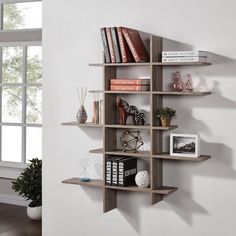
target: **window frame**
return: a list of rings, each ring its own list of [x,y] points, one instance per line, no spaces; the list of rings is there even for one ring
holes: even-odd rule
[[[40,83],[27,83],[26,79],[27,77],[26,73],[27,71],[27,48],[31,46],[42,46],[42,28],[27,29],[3,30],[3,4],[8,3],[13,3],[36,2],[41,2],[41,0],[0,0],[0,138],[2,134],[2,126],[17,126],[22,128],[22,144],[21,163],[16,162],[12,162],[2,161],[2,142],[0,142],[0,177],[12,178],[16,178],[22,169],[27,166],[26,161],[26,127],[42,127],[42,124],[36,124],[26,123],[27,101],[26,91],[27,87],[38,87],[42,88],[43,86],[42,82]],[[2,47],[23,47],[23,74],[21,83],[2,83]],[[2,122],[2,90],[3,86],[14,87],[22,87],[22,116],[21,123]]]

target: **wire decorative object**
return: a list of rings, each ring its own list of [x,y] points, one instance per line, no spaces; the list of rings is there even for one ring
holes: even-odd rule
[[[129,152],[136,153],[141,146],[145,144],[144,143],[140,134],[140,131],[134,130],[126,130],[123,135],[120,139],[120,141],[122,148],[123,152]]]

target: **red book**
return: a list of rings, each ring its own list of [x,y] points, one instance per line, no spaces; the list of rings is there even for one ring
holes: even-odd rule
[[[117,27],[117,31],[119,43],[121,54],[122,61],[123,63],[134,62],[134,59],[127,43],[122,32],[123,27]]]
[[[110,85],[110,90],[113,91],[148,91],[150,90],[150,86],[148,85]]]
[[[110,55],[112,64],[113,63],[114,63],[116,62],[115,57],[115,53],[112,37],[111,28],[107,27],[106,30],[107,39]]]
[[[127,28],[122,28],[122,32],[124,36],[132,54],[135,60],[135,62],[146,62],[150,61],[150,58],[148,53],[145,47],[142,39],[138,31],[136,30],[131,29]]]
[[[113,85],[150,85],[150,79],[127,79],[123,78],[121,79],[117,78],[115,79],[110,79],[110,84]]]

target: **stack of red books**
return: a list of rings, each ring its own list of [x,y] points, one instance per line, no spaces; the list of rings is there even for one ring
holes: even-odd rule
[[[118,78],[114,79],[110,79],[110,90],[113,91],[150,91],[150,79],[143,79],[121,78]]]

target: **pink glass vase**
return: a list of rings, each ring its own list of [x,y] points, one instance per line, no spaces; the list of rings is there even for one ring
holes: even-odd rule
[[[180,72],[177,71],[174,76],[174,80],[172,85],[172,89],[175,91],[183,91],[184,89],[184,84],[182,80]]]
[[[193,89],[192,76],[189,74],[187,74],[187,81],[185,85],[185,89],[183,90],[188,91],[190,92],[194,90]]]

